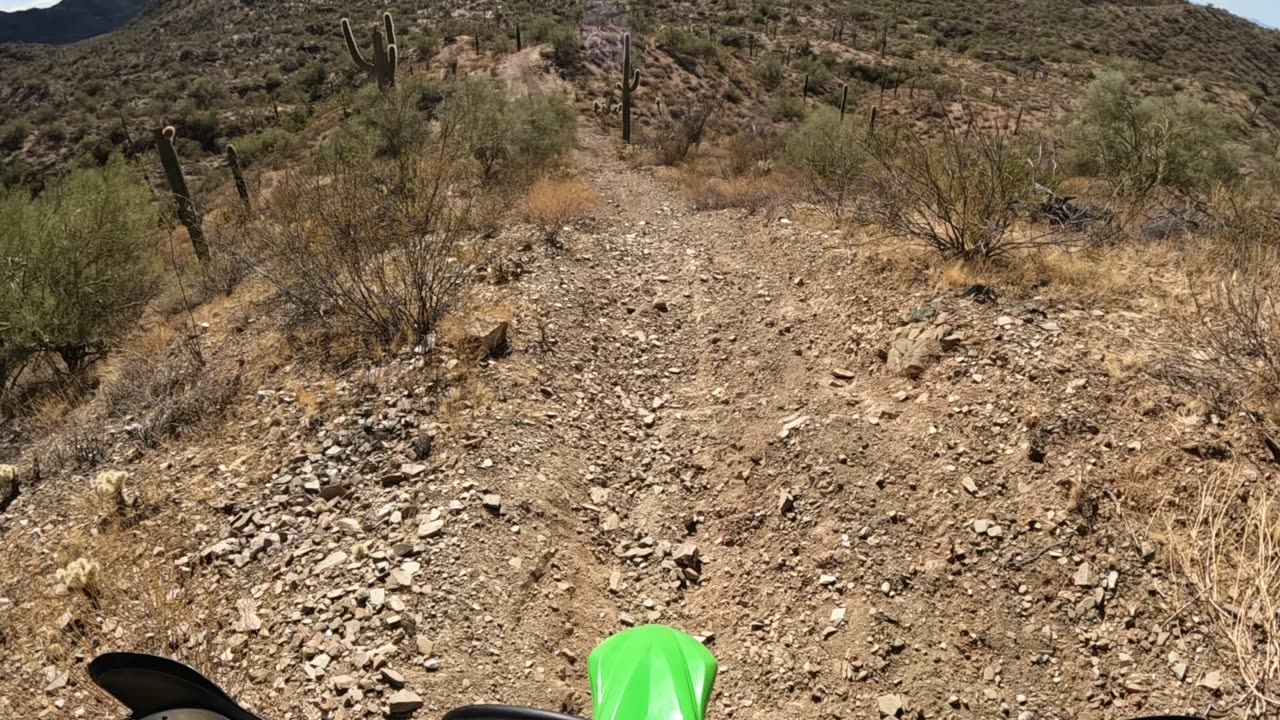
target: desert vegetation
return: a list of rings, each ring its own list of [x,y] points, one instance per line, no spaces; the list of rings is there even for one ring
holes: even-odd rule
[[[382,713],[405,679],[457,698],[576,666],[578,634],[537,635],[497,603],[589,633],[644,621],[699,621],[740,667],[771,667],[757,676],[731,675],[725,708],[875,700],[888,716],[1059,711],[1064,698],[1117,717],[1229,701],[1251,718],[1277,711],[1276,463],[1280,463],[1280,204],[1280,109],[1263,68],[1280,61],[1275,38],[1201,6],[1089,3],[1056,6],[873,0],[856,6],[645,2],[618,8],[470,5],[454,13],[397,2],[344,19],[292,6],[166,7],[138,21],[155,32],[183,27],[145,72],[127,58],[133,28],[49,55],[37,48],[0,49],[0,411],[0,530],[20,549],[0,559],[0,636],[51,689],[18,709],[40,712],[70,683],[81,715],[99,706],[59,669],[126,641],[220,669],[278,713]],[[980,698],[932,677],[930,710],[882,701],[951,647],[987,688]],[[498,643],[515,640],[540,660],[469,685],[441,657]],[[1153,12],[1165,19],[1150,33],[1136,29]]]

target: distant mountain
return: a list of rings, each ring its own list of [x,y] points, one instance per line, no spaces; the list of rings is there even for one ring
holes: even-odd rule
[[[0,43],[31,43],[60,44],[69,43],[110,32],[123,26],[139,14],[153,0],[63,0],[56,5],[42,9],[32,9],[10,13],[0,12]]]

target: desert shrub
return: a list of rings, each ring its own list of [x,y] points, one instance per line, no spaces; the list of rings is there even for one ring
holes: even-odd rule
[[[793,122],[803,120],[807,114],[807,108],[804,99],[798,96],[788,95],[775,99],[772,108],[772,119],[778,122]]]
[[[0,196],[0,256],[8,261],[0,270],[0,346],[20,355],[43,351],[58,353],[70,371],[78,370],[87,358],[104,350],[111,338],[135,320],[157,289],[157,266],[150,237],[157,221],[148,188],[137,178],[133,168],[117,155],[103,168],[77,170],[50,183],[39,197],[32,199],[23,189],[13,189]]]
[[[579,34],[576,26],[564,23],[551,16],[540,15],[532,18],[525,22],[522,28],[522,35],[526,43],[546,43],[552,47],[552,60],[559,68],[573,68],[578,64],[580,46]]]
[[[997,257],[1022,248],[1057,241],[1062,229],[1055,227],[1013,233],[1014,226],[1034,203],[1034,184],[1036,168],[1028,152],[1002,134],[972,129],[964,130],[948,126],[937,139],[929,142],[912,133],[897,133],[885,127],[864,143],[868,159],[864,197],[858,208],[862,221],[879,226],[892,238],[927,245],[948,258],[975,259]]]
[[[125,349],[116,372],[103,383],[100,393],[107,416],[118,419],[128,418],[127,431],[134,442],[143,447],[151,447],[188,429],[221,417],[239,399],[242,379],[240,366],[226,367],[209,363],[195,341],[183,338],[169,347],[142,347]]]
[[[573,147],[576,128],[576,111],[562,96],[527,96],[510,99],[505,90],[490,80],[464,79],[451,84],[438,111],[441,136],[465,149],[480,166],[485,181],[523,184],[540,175]]]
[[[684,160],[701,143],[706,131],[708,123],[719,106],[714,98],[705,98],[691,103],[678,114],[669,115],[653,133],[649,142],[654,152],[656,162],[663,165],[674,165]]]
[[[785,70],[781,62],[775,58],[771,57],[756,64],[753,73],[758,81],[769,91],[776,90],[785,81]]]
[[[747,176],[728,179],[690,176],[686,183],[686,194],[697,210],[742,209],[749,215],[768,213],[790,201],[790,192],[785,179],[775,176]]]
[[[789,140],[786,147],[786,163],[794,169],[803,180],[809,198],[823,207],[835,219],[841,219],[860,183],[867,157],[863,142],[867,126],[852,116],[842,120],[838,111],[831,108],[822,108],[812,114]]]
[[[562,229],[567,225],[586,216],[598,202],[591,189],[583,182],[575,179],[563,180],[544,178],[534,183],[529,190],[523,203],[523,213],[526,221],[538,228],[546,241],[554,243]]]
[[[731,135],[726,144],[729,160],[726,170],[731,177],[766,174],[772,169],[774,163],[786,145],[783,136],[774,125],[766,123],[750,123]]]
[[[1165,530],[1162,536],[1172,566],[1187,582],[1187,605],[1196,604],[1206,619],[1211,633],[1220,642],[1246,690],[1241,700],[1250,717],[1266,717],[1275,711],[1274,689],[1280,681],[1280,593],[1280,494],[1269,476],[1244,462],[1233,462],[1197,480],[1194,495],[1179,505],[1163,511]]]
[[[720,50],[718,44],[713,40],[704,36],[698,35],[676,26],[665,26],[660,33],[658,40],[659,45],[680,64],[688,70],[692,70],[698,61],[706,62],[718,58]]]
[[[1171,97],[1139,97],[1122,72],[1107,72],[1091,84],[1079,109],[1069,117],[1067,129],[1071,144],[1069,163],[1080,174],[1108,178],[1137,195],[1159,188],[1185,192],[1202,190],[1214,182],[1232,178],[1238,169],[1226,147],[1227,133],[1223,119],[1216,111],[1199,101],[1183,95]]]
[[[234,144],[242,165],[247,167],[261,162],[269,155],[287,152],[298,145],[297,139],[288,132],[280,128],[274,127],[236,139]]]
[[[338,151],[321,155],[311,173],[293,172],[286,176],[262,208],[260,223],[245,227],[240,243],[252,262],[301,312],[350,332],[383,341],[425,341],[460,294],[470,275],[475,250],[469,231],[472,205],[462,148],[446,133],[425,140],[419,150],[398,158],[371,156],[367,153]]]
[[[31,131],[31,125],[27,120],[19,119],[7,122],[0,126],[0,151],[7,152],[12,152],[21,148]]]
[[[1280,210],[1270,206],[1242,203],[1219,213],[1218,226],[1209,245],[1211,255],[1206,274],[1191,277],[1191,286],[1196,289],[1193,317],[1174,345],[1167,348],[1157,374],[1226,415],[1239,410],[1276,431],[1280,410]]]

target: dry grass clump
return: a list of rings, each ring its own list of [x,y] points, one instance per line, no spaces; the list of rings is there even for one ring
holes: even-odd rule
[[[1195,601],[1202,604],[1242,679],[1246,694],[1245,703],[1253,716],[1263,717],[1280,710],[1280,493],[1275,488],[1276,479],[1250,469],[1235,464],[1202,480],[1191,507],[1167,515],[1166,544],[1173,565],[1188,581]]]
[[[741,209],[752,215],[762,213],[769,216],[776,208],[790,203],[790,192],[784,179],[773,174],[756,177],[747,176],[728,179],[690,175],[686,177],[684,191],[697,210]]]
[[[558,179],[543,177],[530,187],[523,204],[523,215],[526,221],[538,228],[547,242],[555,243],[561,231],[567,226],[588,216],[597,205],[598,200],[589,186],[577,179]]]
[[[1271,434],[1280,415],[1280,222],[1262,210],[1253,210],[1225,220],[1203,254],[1188,261],[1188,286],[1194,310],[1176,341],[1163,343],[1163,361],[1155,373],[1216,409],[1227,412],[1242,411]]]

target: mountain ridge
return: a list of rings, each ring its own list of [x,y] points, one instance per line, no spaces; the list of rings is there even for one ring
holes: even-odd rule
[[[145,10],[152,0],[63,0],[56,5],[46,8],[33,8],[11,12],[0,13],[0,43],[66,44],[101,35],[121,28]]]

